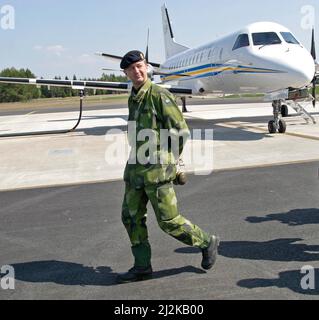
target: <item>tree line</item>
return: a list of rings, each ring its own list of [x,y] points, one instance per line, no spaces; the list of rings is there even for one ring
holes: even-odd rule
[[[78,90],[75,90],[71,88],[63,87],[57,87],[51,86],[50,89],[46,86],[42,86],[39,88],[33,85],[0,84],[0,102],[15,102],[28,101],[32,99],[61,97],[63,98],[67,97],[78,96],[79,94]],[[0,71],[0,77],[30,78],[37,78],[29,69],[22,69],[8,68]],[[73,76],[73,80],[92,81],[101,81],[124,82],[128,80],[125,76],[117,76],[114,74],[107,74],[103,73],[100,79],[84,78],[86,79],[77,79],[75,75]],[[106,90],[96,89],[98,90],[90,89],[86,89],[85,92],[86,95],[102,95],[107,94],[120,93],[117,91]],[[60,80],[62,79],[59,75],[54,78]],[[65,76],[64,80],[69,80],[69,78]]]

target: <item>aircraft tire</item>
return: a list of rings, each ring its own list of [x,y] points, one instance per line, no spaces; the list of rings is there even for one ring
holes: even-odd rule
[[[289,114],[287,105],[282,105],[281,108],[281,113],[282,117],[287,117],[288,115]]]
[[[276,121],[272,120],[268,122],[268,129],[270,134],[276,133],[276,129],[275,122]]]
[[[279,125],[278,132],[281,133],[285,133],[286,131],[286,125],[285,121],[281,120],[279,120]]]

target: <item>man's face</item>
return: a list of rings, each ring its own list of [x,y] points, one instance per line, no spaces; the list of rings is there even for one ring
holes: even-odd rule
[[[124,72],[126,75],[133,83],[134,88],[138,89],[139,88],[146,82],[148,76],[147,75],[147,65],[144,59],[143,61],[139,61],[130,65],[129,67],[124,70]]]

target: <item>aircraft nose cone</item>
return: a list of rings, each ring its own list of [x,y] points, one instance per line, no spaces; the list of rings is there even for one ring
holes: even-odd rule
[[[297,68],[294,70],[294,74],[297,79],[302,83],[309,84],[313,79],[315,72],[314,63],[311,64],[314,64],[303,68]]]
[[[313,79],[315,72],[315,64],[313,59],[309,53],[309,57],[308,55],[303,57],[303,59],[293,61],[289,62],[288,71],[289,75],[294,79],[295,85],[296,87],[300,87],[305,86],[310,84],[310,83]]]
[[[315,72],[315,63],[310,53],[304,48],[300,46],[290,46],[289,48],[283,47],[278,47],[274,48],[270,47],[265,47],[263,51],[258,50],[256,55],[264,60],[266,66],[270,69],[277,70],[278,72],[274,78],[273,74],[271,78],[272,83],[272,87],[290,88],[302,88],[309,85],[313,79]]]

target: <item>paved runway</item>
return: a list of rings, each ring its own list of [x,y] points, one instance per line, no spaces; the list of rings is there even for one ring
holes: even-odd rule
[[[222,240],[216,265],[213,270],[206,272],[200,268],[201,254],[195,249],[187,247],[166,235],[160,230],[154,218],[154,213],[150,209],[148,222],[153,254],[154,279],[144,282],[119,285],[115,284],[116,272],[127,270],[133,264],[126,232],[120,221],[120,211],[124,184],[119,182],[6,192],[1,193],[0,265],[9,264],[15,268],[15,290],[0,290],[0,299],[203,299],[319,299],[319,238],[318,234],[319,212],[319,183],[318,176],[319,162],[288,165],[254,169],[233,170],[225,172],[214,173],[206,177],[190,176],[188,184],[177,188],[180,209],[183,214],[206,230],[220,235]],[[315,289],[304,290],[301,285],[303,275],[300,268],[307,265],[313,266],[315,273]]]
[[[123,185],[121,181],[125,160],[115,163],[110,161],[112,141],[124,146],[126,142],[124,132],[108,132],[111,128],[126,129],[127,109],[116,106],[98,110],[85,110],[83,121],[75,132],[63,135],[35,136],[0,138],[1,159],[0,174],[0,266],[11,265],[15,268],[15,290],[0,290],[0,299],[319,299],[319,251],[317,226],[319,222],[319,125],[306,125],[303,119],[293,116],[286,118],[288,125],[287,134],[267,134],[267,123],[272,111],[268,104],[259,103],[246,105],[189,105],[190,113],[185,115],[190,129],[213,129],[214,135],[207,146],[214,151],[205,173],[188,158],[189,181],[186,186],[177,188],[180,209],[183,214],[206,230],[221,235],[220,254],[214,270],[207,272],[200,269],[201,254],[196,250],[186,247],[164,234],[157,225],[151,208],[149,214],[150,240],[153,246],[154,279],[144,282],[117,286],[114,281],[116,272],[126,271],[132,263],[128,240],[120,219]],[[73,123],[76,118],[75,112],[66,110],[62,113],[3,114],[0,118],[1,132],[18,131],[27,128],[31,130],[58,129]],[[307,264],[314,272],[314,289],[302,289],[305,278],[300,269]],[[202,149],[201,140],[194,137],[185,149],[186,155],[196,155]],[[318,109],[312,113],[318,119]]]

